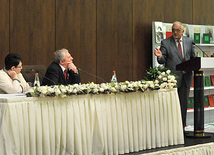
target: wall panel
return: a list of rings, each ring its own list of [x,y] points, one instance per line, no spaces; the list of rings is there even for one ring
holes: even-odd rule
[[[55,0],[50,0],[46,1],[40,0],[34,1],[36,0],[25,0],[19,1],[15,0],[11,0],[10,3],[10,52],[14,52],[20,54],[23,58],[23,64],[41,64],[48,65],[51,61],[52,53],[55,49]]]
[[[91,1],[83,0],[56,0],[57,7],[56,12],[56,49],[67,48],[73,57],[74,59],[74,64],[78,67],[90,73],[96,75],[96,0],[89,0]],[[81,81],[84,82],[92,81],[96,82],[96,79],[92,76],[80,71],[81,77]]]
[[[134,42],[133,47],[133,79],[135,80],[139,80],[144,78],[146,69],[147,69],[151,66],[152,62],[152,53],[153,55],[152,46],[152,21],[163,21],[164,19],[164,0],[149,0],[151,1],[145,0],[134,0],[133,3],[133,16],[134,14],[133,21],[133,38]]]
[[[0,3],[0,11],[1,9],[0,14],[0,59],[1,57],[0,66],[1,68],[4,67],[4,60],[5,56],[9,53],[9,1],[7,0],[1,0]]]
[[[143,78],[146,70],[151,66],[152,62],[152,21],[172,22],[178,20],[185,23],[194,24],[214,25],[214,12],[212,8],[214,5],[214,0],[182,0],[178,1],[174,0],[85,0],[19,0],[0,0],[0,7],[1,11],[0,16],[0,55],[2,60],[10,52],[14,52],[20,54],[23,58],[23,63],[27,65],[34,64],[43,64],[47,66],[52,62],[52,57],[55,50],[63,47],[68,49],[74,58],[74,62],[79,68],[103,78],[109,83],[112,75],[112,71],[117,70],[118,81],[133,80],[138,80]],[[83,82],[93,81],[98,83],[103,82],[91,76],[80,72]],[[0,66],[3,67],[3,62],[0,60]]]
[[[207,1],[199,0],[193,0],[193,24],[206,25],[214,25],[214,8],[213,10],[214,5],[214,1],[212,0],[205,0]]]
[[[168,22],[171,23],[175,21],[179,21],[185,23],[192,24],[192,18],[193,18],[192,14],[193,4],[192,0],[165,0],[165,7],[163,8],[164,14],[165,12],[164,17],[165,17],[164,22]]]
[[[112,72],[114,70],[116,70],[118,81],[133,80],[132,73],[132,60],[133,42],[132,37],[133,33],[132,31],[133,27],[132,23],[133,17],[132,12],[132,0],[123,0],[122,2],[118,0],[98,0],[97,3],[97,75],[103,78],[108,82],[111,80]]]

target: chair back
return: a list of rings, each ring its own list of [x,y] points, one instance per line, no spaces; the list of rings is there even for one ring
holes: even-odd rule
[[[35,77],[35,73],[38,73],[39,75],[39,79],[41,84],[46,72],[46,68],[45,65],[23,65],[22,71],[21,72],[26,81],[27,82],[31,82],[33,85]]]

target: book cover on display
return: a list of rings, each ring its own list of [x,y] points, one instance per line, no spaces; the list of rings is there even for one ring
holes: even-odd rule
[[[166,38],[170,38],[168,37],[172,36],[172,25],[167,25],[166,28]]]
[[[210,35],[209,36],[210,43],[214,43],[214,39],[213,36],[214,38],[213,30],[213,26],[206,26],[205,29],[205,33]]]
[[[212,107],[214,107],[214,102],[213,97],[214,95],[212,94],[210,95],[208,95],[209,105]]]
[[[162,22],[155,22],[155,37],[156,35],[155,39],[156,43],[161,43],[161,42],[164,38],[163,33]]]
[[[193,30],[194,34],[194,42],[199,44],[200,42],[200,38],[201,28],[196,26],[195,28],[194,26],[194,32]]]
[[[210,75],[211,85],[214,85],[214,75]]]

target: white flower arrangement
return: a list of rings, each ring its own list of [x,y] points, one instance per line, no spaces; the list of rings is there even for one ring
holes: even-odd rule
[[[69,96],[73,95],[90,94],[107,94],[125,92],[133,92],[140,91],[144,92],[146,90],[150,88],[154,88],[154,82],[152,81],[134,81],[136,82],[130,81],[124,81],[126,82],[114,83],[106,83],[96,84],[92,82],[90,83],[85,84],[81,84],[67,85],[68,86],[62,85],[47,86],[43,86],[37,87],[39,86],[33,87],[25,94],[29,97],[44,97],[46,96],[55,97],[59,96],[63,98]]]
[[[160,89],[169,89],[176,88],[177,85],[176,76],[173,75],[170,70],[169,70],[165,68],[157,67],[153,69],[151,67],[150,69],[146,75],[146,80],[136,81],[128,81],[117,83],[119,82],[110,83],[106,83],[96,84],[93,82],[85,84],[81,84],[67,85],[68,86],[63,85],[43,86],[37,87],[39,86],[33,87],[25,94],[29,97],[44,97],[48,96],[52,97],[56,97],[58,96],[63,98],[69,96],[73,95],[90,94],[105,94],[126,92],[134,92],[139,91],[143,92],[149,89],[153,90]]]
[[[154,87],[154,88],[159,89],[169,89],[176,88],[177,86],[177,79],[176,81],[177,76],[174,74],[170,72],[172,71],[167,68],[164,68],[160,66],[154,68],[150,68],[147,72],[146,76],[146,80],[153,80],[155,84]]]

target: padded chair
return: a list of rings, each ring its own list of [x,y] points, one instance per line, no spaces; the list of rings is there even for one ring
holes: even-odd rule
[[[21,72],[26,81],[27,82],[31,82],[33,85],[35,77],[35,73],[38,73],[39,74],[40,84],[41,84],[46,72],[46,68],[45,65],[23,65],[22,71]]]

